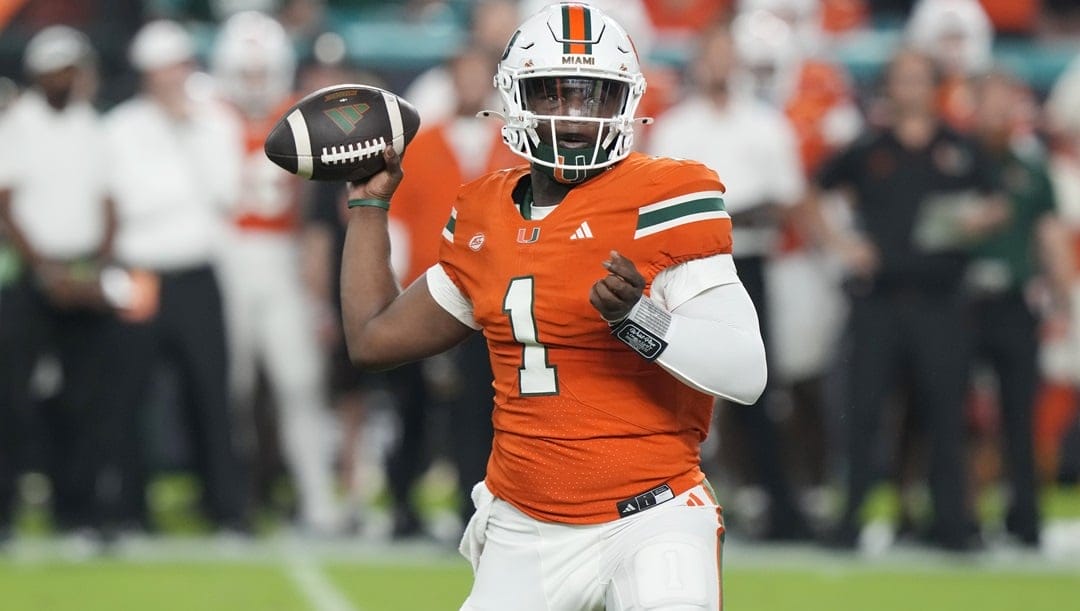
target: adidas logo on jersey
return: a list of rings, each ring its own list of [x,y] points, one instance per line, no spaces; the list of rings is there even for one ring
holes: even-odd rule
[[[589,226],[587,221],[583,221],[581,224],[570,238],[571,240],[592,238],[594,237]]]

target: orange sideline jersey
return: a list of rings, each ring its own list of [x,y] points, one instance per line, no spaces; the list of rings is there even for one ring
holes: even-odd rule
[[[241,230],[267,231],[288,233],[297,229],[299,221],[300,182],[298,178],[282,170],[267,158],[263,149],[266,137],[279,118],[296,100],[288,99],[263,118],[240,117],[244,122],[245,156],[242,171],[242,188],[233,217],[234,224]]]
[[[440,241],[439,237],[461,184],[477,176],[464,176],[449,140],[448,125],[441,124],[420,132],[409,145],[402,159],[404,178],[393,196],[389,216],[402,223],[409,236],[409,249],[408,268],[401,283],[407,286],[438,260]],[[503,144],[498,126],[492,121],[490,151],[482,174],[520,164],[524,161]]]
[[[826,122],[832,112],[844,105],[851,104],[852,97],[846,75],[838,66],[818,60],[806,60],[800,68],[795,88],[785,105],[785,113],[795,131],[799,145],[802,164],[805,175],[812,176],[828,156],[834,152],[826,133]],[[790,220],[783,229],[780,252],[789,252],[801,249],[804,245],[801,230]]]
[[[847,79],[843,71],[833,64],[816,60],[807,60],[800,68],[795,89],[785,105],[785,113],[795,130],[799,145],[803,168],[807,175],[812,175],[831,152],[828,141],[825,123],[831,112],[844,105],[850,104],[852,98]]]
[[[708,432],[713,399],[684,385],[613,338],[608,327],[588,301],[591,285],[605,274],[601,264],[614,248],[634,262],[647,281],[646,292],[659,271],[681,262],[731,252],[731,223],[720,198],[724,188],[713,171],[695,162],[653,158],[635,152],[607,172],[573,189],[543,220],[524,220],[511,195],[528,167],[499,171],[462,187],[444,235],[440,264],[473,305],[474,316],[487,338],[495,380],[494,441],[485,479],[492,492],[537,519],[568,523],[598,523],[618,518],[617,503],[667,483],[676,495],[701,482],[699,445]]]

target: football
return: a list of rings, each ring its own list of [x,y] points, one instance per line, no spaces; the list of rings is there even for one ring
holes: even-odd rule
[[[385,168],[382,152],[390,145],[401,155],[420,127],[420,116],[412,105],[390,92],[374,87],[357,84],[341,84],[318,90],[306,96],[287,110],[268,135],[263,149],[268,158],[287,171],[307,179],[321,181],[363,181]]]

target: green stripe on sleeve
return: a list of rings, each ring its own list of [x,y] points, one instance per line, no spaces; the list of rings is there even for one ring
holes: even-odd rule
[[[689,215],[705,212],[725,211],[723,199],[718,197],[706,198],[688,201],[645,213],[639,215],[637,229],[641,230]]]

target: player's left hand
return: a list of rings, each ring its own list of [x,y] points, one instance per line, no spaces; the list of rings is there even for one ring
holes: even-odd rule
[[[608,271],[608,275],[595,282],[590,290],[590,302],[608,323],[617,322],[625,318],[633,307],[641,297],[645,287],[645,280],[632,261],[613,250],[608,259],[601,264]]]

